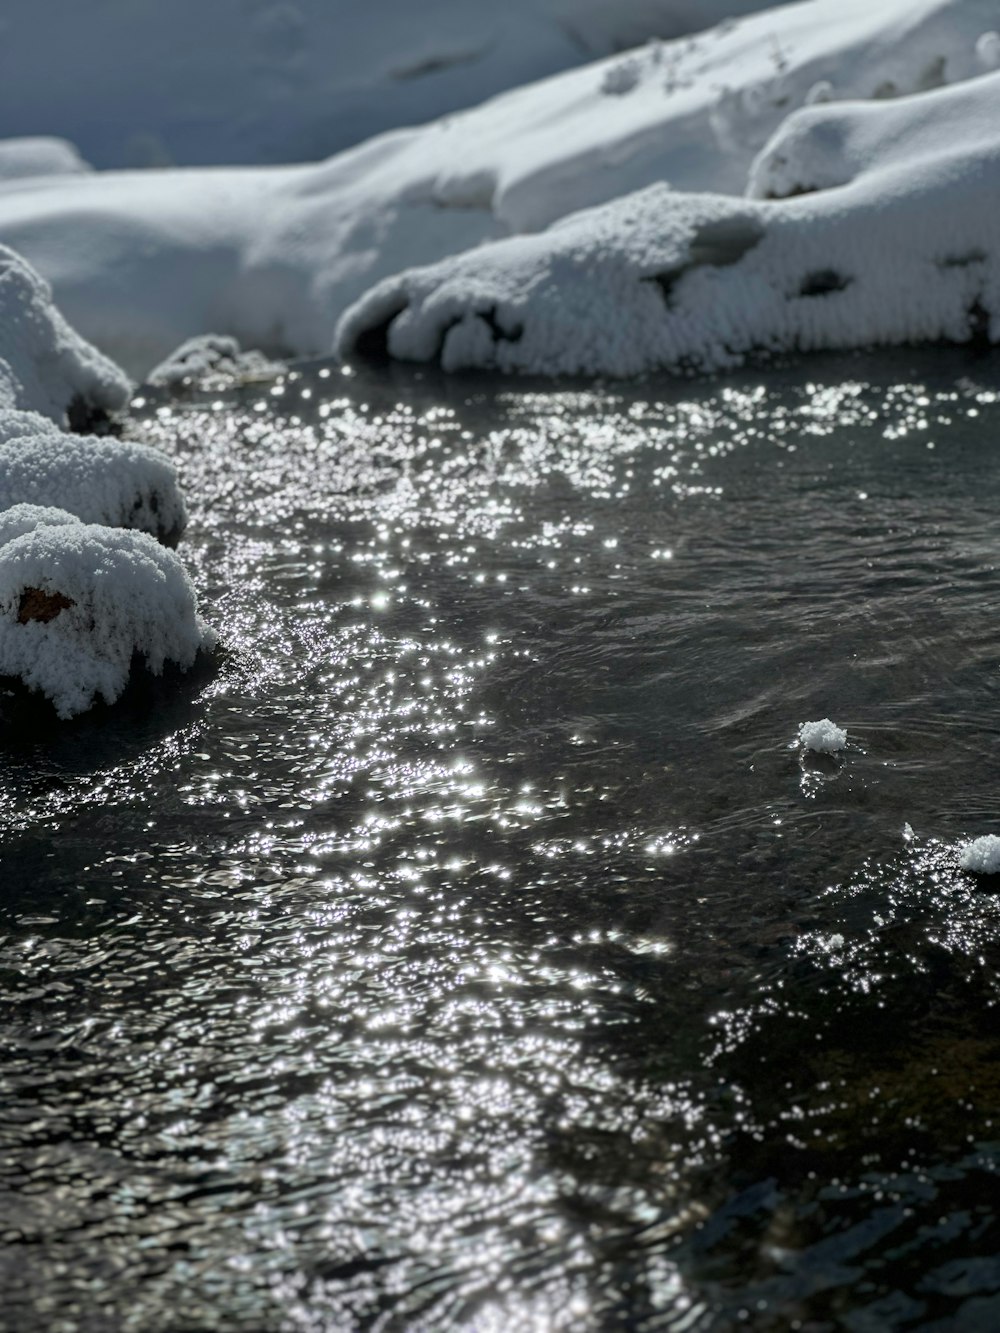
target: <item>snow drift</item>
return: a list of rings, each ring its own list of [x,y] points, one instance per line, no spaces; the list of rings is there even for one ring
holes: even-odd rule
[[[675,193],[663,184],[574,216],[536,236],[511,238],[383,281],[344,315],[337,333],[341,356],[383,354],[414,361],[437,361],[448,371],[471,366],[542,373],[631,375],[658,367],[707,371],[735,367],[747,354],[933,340],[1000,339],[1000,236],[995,221],[1000,202],[1000,73],[889,103],[815,106],[791,115],[757,160],[750,179],[756,194],[795,196],[778,200]]]
[[[189,669],[200,649],[212,647],[215,637],[198,616],[194,589],[180,561],[146,534],[84,524],[65,515],[59,522],[40,514],[36,526],[23,530],[24,521],[32,521],[23,511],[7,528],[8,536],[0,546],[0,676],[15,677],[50,700],[60,718],[68,718],[85,710],[98,699],[113,703],[127,684],[134,654],[139,656],[151,672],[159,675],[167,661]],[[8,534],[21,525],[20,535]]]
[[[381,279],[517,233],[536,232],[575,211],[597,206],[656,183],[696,195],[685,223],[682,204],[663,203],[664,252],[726,209],[701,201],[707,193],[740,194],[755,156],[791,112],[824,99],[881,99],[972,79],[990,67],[996,0],[805,0],[677,41],[657,43],[543,80],[422,128],[393,131],[312,167],[117,172],[12,182],[0,187],[0,238],[20,249],[53,284],[58,303],[75,325],[137,375],[145,373],[187,337],[213,331],[279,356],[328,353],[339,315]],[[771,228],[762,201],[735,214]],[[631,237],[613,238],[614,214],[601,232],[626,257]],[[896,214],[906,236],[921,228],[918,218]],[[483,249],[484,262],[494,274],[496,251]],[[619,222],[628,228],[634,206],[629,203]],[[601,358],[575,357],[580,368]],[[642,358],[611,357],[616,365]],[[612,16],[610,6],[587,11]]]
[[[165,5],[116,0],[80,4],[80,0],[4,0],[4,77],[0,84],[0,118],[8,133],[71,132],[100,167],[298,161],[321,157],[384,130],[431,119],[512,87],[657,36],[671,37],[763,6],[762,0],[507,0],[502,6],[487,0],[386,0],[366,6],[350,0],[174,0]],[[37,78],[39,52],[44,52],[46,78]]]

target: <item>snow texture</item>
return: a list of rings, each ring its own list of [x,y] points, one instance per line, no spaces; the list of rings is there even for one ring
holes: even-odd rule
[[[69,524],[81,524],[82,520],[65,510],[50,506],[45,506],[21,503],[0,512],[0,549],[19,536],[43,526],[59,526]]]
[[[75,146],[62,138],[38,136],[0,140],[0,181],[39,176],[78,174],[91,171],[92,167],[83,160]]]
[[[657,36],[670,38],[764,6],[761,0],[504,0],[382,0],[374,6],[347,0],[181,0],[158,4],[123,0],[83,3],[79,0],[5,0],[3,11],[4,78],[0,83],[0,120],[8,133],[72,132],[88,156],[101,167],[298,161],[318,158],[390,128],[429,120],[505,90]],[[38,75],[39,52],[44,52],[45,78]]]
[[[672,192],[662,184],[573,217],[536,236],[510,238],[382,282],[343,316],[336,345],[341,356],[380,355],[439,363],[447,370],[474,367],[542,373],[630,375],[657,368],[710,371],[736,367],[748,354],[926,341],[1000,340],[1000,235],[994,222],[1000,198],[1000,73],[888,103],[815,105],[792,115],[758,158],[751,180],[757,192],[792,194],[779,201]]]
[[[544,79],[417,129],[396,129],[313,166],[103,172],[0,184],[0,238],[20,249],[52,283],[58,303],[75,326],[139,376],[188,337],[214,330],[275,356],[326,354],[342,312],[374,287],[369,313],[349,319],[338,346],[351,353],[372,312],[413,304],[388,346],[397,355],[436,356],[445,307],[468,327],[445,340],[444,363],[627,373],[655,364],[732,365],[751,346],[842,346],[909,336],[968,337],[968,313],[988,264],[947,266],[978,247],[994,205],[984,131],[967,152],[953,140],[936,168],[925,137],[890,162],[889,130],[878,132],[880,112],[908,117],[937,84],[975,90],[981,118],[995,116],[996,88],[987,72],[995,53],[996,0],[806,0],[675,41],[657,42]],[[757,189],[790,175],[774,152],[804,106],[809,168],[821,184],[846,173],[845,193],[772,203],[709,197],[742,195],[754,157],[772,140],[754,175]],[[559,10],[570,27],[587,14],[584,50],[605,50],[630,15],[655,12],[633,0],[620,7],[596,1]],[[868,99],[875,156],[862,161],[835,146],[852,99]],[[509,240],[655,184],[660,196],[522,241]],[[752,256],[725,267],[711,261],[719,249],[707,222],[762,240]],[[423,25],[411,59],[439,60],[426,32],[460,33],[411,5],[406,21]],[[872,278],[847,267],[872,223]],[[968,122],[945,100],[929,108],[963,133]],[[606,338],[607,294],[613,280],[625,284]],[[479,246],[484,249],[419,278],[410,273]],[[678,311],[669,310],[676,267],[700,269],[677,286]],[[955,247],[946,236],[951,218],[975,240]],[[562,355],[558,345],[579,308],[583,317]],[[721,12],[714,4],[686,8],[709,22]],[[499,334],[479,318],[496,300]],[[512,337],[527,312],[526,280],[532,307],[520,344]],[[490,23],[504,26],[508,9],[489,6]],[[595,264],[593,303],[587,301],[587,264]],[[865,142],[844,122],[843,132],[860,153]],[[173,7],[162,7],[165,21],[184,31]],[[376,285],[391,274],[404,274],[390,290]],[[378,13],[379,40],[390,28]]]
[[[0,244],[0,407],[35,411],[62,424],[71,408],[108,412],[122,408],[128,400],[131,385],[121,370],[71,328],[53,303],[49,286],[19,255]]]
[[[186,525],[186,513],[173,465],[167,457],[146,444],[109,437],[84,437],[60,432],[48,422],[48,430],[17,433],[16,413],[0,413],[0,511],[22,504],[58,507],[89,523],[136,529],[173,543]]]
[[[100,699],[112,704],[127,684],[134,653],[140,655],[149,671],[159,675],[168,661],[189,669],[200,649],[212,647],[216,637],[199,618],[194,589],[179,559],[145,534],[77,523],[42,524],[4,543],[0,557],[0,675],[15,677],[50,700],[60,718],[73,717]],[[47,620],[25,618],[24,609],[34,590],[50,600]]]
[[[235,338],[223,335],[207,334],[188,339],[148,374],[147,384],[165,387],[176,387],[194,382],[207,387],[274,377],[287,369],[284,363],[270,360],[255,350],[243,351]]]
[[[985,835],[973,839],[962,847],[959,859],[961,868],[976,874],[989,875],[1000,873],[1000,837],[993,835]]]
[[[837,725],[828,718],[802,723],[798,731],[798,742],[801,747],[812,752],[824,754],[832,754],[844,750],[847,744],[847,731]]]

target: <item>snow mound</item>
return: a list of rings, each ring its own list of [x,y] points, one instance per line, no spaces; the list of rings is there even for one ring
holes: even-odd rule
[[[69,414],[117,411],[127,403],[131,386],[121,370],[71,328],[53,302],[49,285],[15,252],[0,244],[0,407],[33,410],[62,424]]]
[[[175,0],[168,4],[138,3],[134,0],[48,0],[42,8],[31,0],[4,0],[4,77],[0,85],[0,122],[12,133],[71,126],[87,153],[101,166],[142,167],[173,161],[191,163],[291,161],[321,156],[394,126],[423,122],[514,86],[640,42],[651,36],[669,37],[765,6],[765,0],[504,0],[383,0],[367,7],[352,0]],[[44,52],[45,78],[39,77],[39,52]]]
[[[87,710],[98,698],[112,704],[127,684],[134,653],[141,657],[150,671],[159,675],[168,661],[189,669],[200,649],[212,647],[217,638],[199,618],[194,588],[179,559],[145,534],[71,522],[60,526],[42,525],[11,540],[0,550],[0,674],[17,678],[49,699],[62,719]]]
[[[447,370],[475,367],[546,374],[631,375],[658,368],[709,371],[732,368],[753,354],[926,341],[1000,340],[1000,235],[994,223],[1000,195],[1000,135],[989,134],[1000,110],[1000,73],[877,107],[815,107],[794,117],[778,141],[790,145],[787,158],[774,146],[766,151],[757,180],[776,180],[778,157],[793,164],[782,181],[824,180],[827,189],[778,201],[676,193],[660,185],[564,220],[543,234],[507,239],[383,281],[346,312],[337,329],[336,350],[343,358],[377,356],[438,362]],[[811,136],[836,145],[820,157],[807,151]]]
[[[226,335],[204,334],[187,340],[148,374],[147,384],[165,387],[175,387],[194,382],[206,388],[225,385],[234,381],[244,382],[273,377],[284,372],[287,367],[283,362],[272,361],[256,350],[243,351],[237,339]]]
[[[798,730],[798,743],[802,748],[816,753],[831,754],[844,750],[847,744],[847,731],[837,725],[828,718],[802,723]]]
[[[186,513],[173,465],[165,455],[145,444],[112,438],[83,437],[58,432],[50,423],[48,433],[28,434],[7,439],[0,443],[0,511],[19,505],[53,506],[67,511],[87,523],[137,529],[172,542],[179,537],[186,523]]]
[[[65,510],[50,506],[27,504],[18,504],[0,512],[0,549],[21,535],[44,526],[60,526],[70,524],[81,524],[82,520]]]
[[[976,874],[989,875],[1000,873],[1000,837],[993,835],[985,835],[974,839],[963,846],[960,852],[959,861],[961,868]]]
[[[655,43],[544,79],[419,128],[395,130],[313,166],[113,172],[12,183],[0,189],[0,237],[22,251],[52,283],[59,305],[73,324],[137,375],[143,375],[186,338],[212,330],[275,356],[327,354],[339,316],[379,280],[515,234],[538,231],[560,219],[663,181],[681,193],[741,195],[753,160],[791,111],[822,99],[882,98],[982,76],[992,46],[982,38],[996,28],[996,0],[805,0],[677,41]],[[425,6],[408,6],[404,26],[421,28],[392,85],[417,87],[450,47],[452,57],[466,49],[460,31],[474,6],[449,0],[456,24],[436,28]],[[558,0],[559,21],[573,31],[600,27],[620,38],[627,10],[635,17],[642,5]],[[893,228],[906,237],[923,235],[921,215],[896,213]],[[477,2],[474,26],[503,28],[509,11],[490,4],[488,22]],[[801,318],[805,342],[830,343],[834,330],[813,331],[816,309]],[[143,6],[178,34],[185,31],[172,6]],[[688,3],[686,12],[709,23],[722,9]],[[575,356],[579,369],[602,368],[602,356]],[[740,341],[767,335],[774,315]],[[125,24],[124,0],[109,0],[110,10]],[[519,77],[541,73],[524,54]],[[324,124],[337,123],[333,101],[323,105]],[[671,336],[652,359],[658,365],[678,338]],[[186,117],[202,134],[210,116]],[[646,357],[611,358],[640,369]],[[242,99],[266,120],[269,106]],[[379,38],[391,32],[379,10]],[[146,62],[134,67],[147,88]]]
[[[83,160],[75,146],[64,139],[54,137],[37,136],[0,140],[0,181],[42,176],[77,174],[92,171],[92,167]]]

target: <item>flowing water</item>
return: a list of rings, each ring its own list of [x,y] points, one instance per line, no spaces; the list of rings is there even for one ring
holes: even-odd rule
[[[744,379],[568,389],[418,378],[367,380],[317,368],[281,383],[143,408],[146,432],[177,458],[193,513],[183,551],[226,652],[188,677],[146,685],[74,724],[10,731],[0,752],[2,1047],[0,1051],[0,1327],[20,1333],[321,1330],[990,1329],[1000,1326],[1000,901],[995,884],[957,868],[961,839],[1000,830],[1000,392],[996,362],[932,351],[807,362]],[[793,745],[799,722],[828,716],[850,730],[842,756],[808,760]]]

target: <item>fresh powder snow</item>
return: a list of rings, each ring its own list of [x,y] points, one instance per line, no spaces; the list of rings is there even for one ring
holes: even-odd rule
[[[805,722],[800,725],[798,731],[798,744],[807,751],[824,754],[832,754],[844,750],[847,745],[847,731],[837,725],[827,717],[821,720]]]
[[[200,649],[210,648],[217,638],[199,617],[193,585],[178,558],[144,533],[73,522],[52,523],[41,519],[38,525],[4,542],[0,555],[0,676],[15,677],[51,701],[59,718],[71,718],[99,700],[113,704],[127,684],[134,653],[139,655],[152,673],[160,674],[168,661],[189,669]]]

